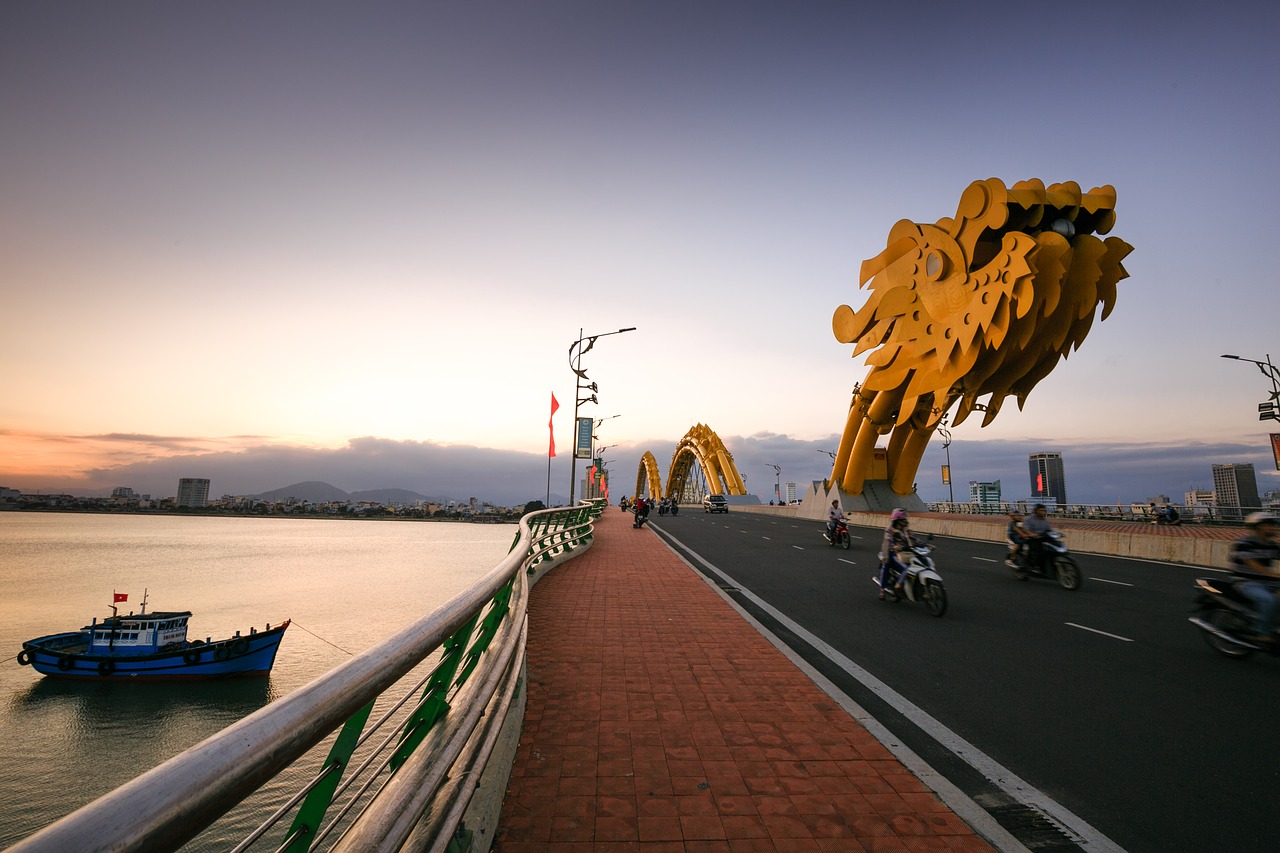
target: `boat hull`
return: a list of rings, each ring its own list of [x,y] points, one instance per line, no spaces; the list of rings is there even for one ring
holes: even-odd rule
[[[49,677],[72,679],[117,680],[200,680],[233,677],[268,675],[273,666],[280,642],[289,622],[274,628],[210,643],[188,643],[182,648],[150,654],[126,655],[87,654],[73,649],[87,647],[81,632],[53,635],[25,642],[18,661]]]

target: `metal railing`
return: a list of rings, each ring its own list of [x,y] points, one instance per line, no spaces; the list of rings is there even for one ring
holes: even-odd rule
[[[523,517],[508,557],[470,588],[430,614],[292,694],[264,708],[9,848],[15,853],[168,850],[182,846],[277,776],[312,759],[303,786],[234,849],[247,850],[269,836],[276,840],[264,849],[292,852],[319,849],[347,851],[466,850],[471,835],[461,822],[523,682],[529,577],[568,558],[576,548],[589,544],[604,501],[584,501],[580,506],[540,511]],[[414,671],[437,652],[440,660],[414,682]],[[331,739],[328,756],[317,763],[319,744]]]
[[[1049,515],[1058,518],[1158,523],[1163,505],[1123,504],[1100,505],[1090,504],[1047,505]],[[1170,504],[1177,510],[1180,524],[1241,525],[1248,514],[1262,510],[1277,512],[1274,508],[1218,506],[1200,504],[1190,505]],[[1014,508],[1028,515],[1036,502],[1032,499],[1011,502],[963,503],[938,502],[925,504],[929,512],[981,515],[1005,515]]]

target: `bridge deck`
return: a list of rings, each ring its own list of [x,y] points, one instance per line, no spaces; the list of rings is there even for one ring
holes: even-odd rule
[[[991,850],[990,846],[877,741],[650,532],[631,529],[630,518],[612,507],[601,519],[592,549],[542,578],[531,592],[528,701],[522,734],[495,844],[501,853],[545,850],[736,851]]]

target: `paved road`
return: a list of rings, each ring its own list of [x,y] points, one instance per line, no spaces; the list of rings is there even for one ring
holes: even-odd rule
[[[686,510],[676,517],[651,517],[657,531],[677,540],[694,566],[708,573],[702,559],[724,575],[716,583],[938,770],[1008,822],[1026,817],[989,777],[1006,768],[1099,833],[1066,839],[1052,829],[1038,839],[1045,849],[1105,849],[1107,839],[1127,851],[1275,850],[1273,807],[1280,799],[1280,756],[1271,725],[1280,706],[1280,661],[1264,656],[1237,663],[1214,654],[1187,621],[1194,577],[1209,570],[1077,553],[1086,581],[1071,593],[1046,580],[1016,581],[1002,564],[1003,548],[995,543],[937,538],[935,555],[951,604],[945,617],[933,618],[921,604],[878,602],[872,582],[881,531],[856,527],[850,551],[830,549],[821,537],[822,523],[743,513],[712,514]],[[849,675],[846,657],[944,727],[941,735],[911,721],[890,702]],[[981,751],[971,767],[941,744],[954,735]]]

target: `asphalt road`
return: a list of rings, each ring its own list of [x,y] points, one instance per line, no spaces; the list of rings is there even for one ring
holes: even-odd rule
[[[651,515],[652,526],[734,599],[941,773],[1037,850],[1107,849],[1108,841],[1128,851],[1276,850],[1273,809],[1280,800],[1280,755],[1270,725],[1280,706],[1280,660],[1262,655],[1236,662],[1213,653],[1186,619],[1194,598],[1193,579],[1212,570],[1076,553],[1085,582],[1072,593],[1047,580],[1017,581],[1003,564],[1004,548],[995,543],[937,537],[934,557],[946,585],[950,605],[944,617],[932,617],[922,604],[879,602],[874,583],[881,530],[854,527],[851,550],[831,549],[822,538],[823,523],[746,513],[711,514],[685,509],[677,517]],[[1035,823],[1039,813],[1013,804],[999,777],[1007,769],[1034,788],[1023,802],[1049,797],[1097,835]]]

